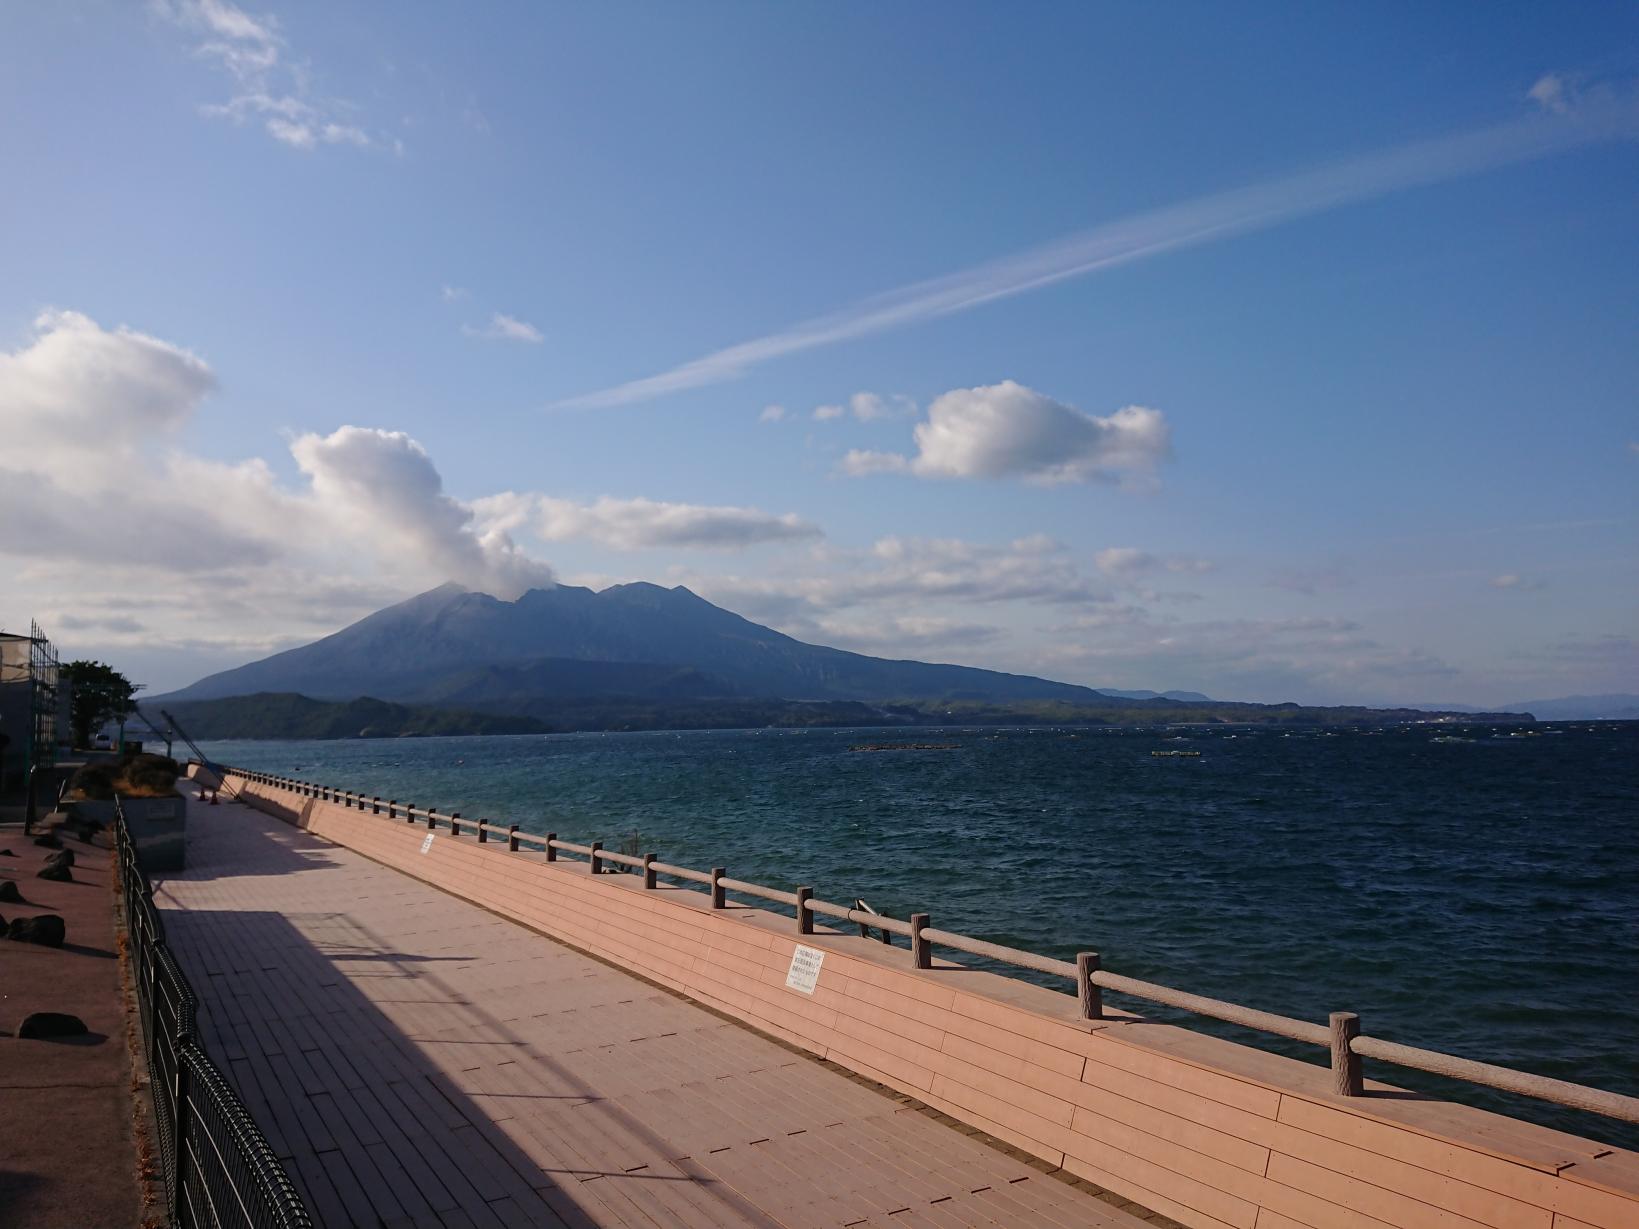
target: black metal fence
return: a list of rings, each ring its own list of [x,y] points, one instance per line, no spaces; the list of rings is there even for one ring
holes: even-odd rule
[[[196,1027],[196,997],[166,944],[162,920],[152,901],[152,888],[140,867],[122,811],[116,808],[116,848],[127,927],[130,959],[150,1077],[170,1220],[176,1229],[312,1229],[313,1222],[291,1180],[239,1098],[199,1044]]]

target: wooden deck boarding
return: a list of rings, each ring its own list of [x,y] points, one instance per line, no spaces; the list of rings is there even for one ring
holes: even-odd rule
[[[1134,1217],[895,1098],[664,990],[353,852],[237,804],[190,804],[187,871],[154,882],[170,943],[199,995],[205,1045],[231,1078],[323,1225],[457,1226],[965,1226],[1142,1227]]]

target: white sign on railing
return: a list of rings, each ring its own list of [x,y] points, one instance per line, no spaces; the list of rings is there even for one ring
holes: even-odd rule
[[[823,951],[799,945],[795,948],[785,985],[788,987],[810,995],[814,992],[825,954]]]
[[[434,834],[429,833],[425,838],[420,847],[420,853],[424,855],[428,853],[434,841]]]

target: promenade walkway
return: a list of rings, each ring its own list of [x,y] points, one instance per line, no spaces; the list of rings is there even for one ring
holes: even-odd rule
[[[154,879],[170,942],[201,998],[201,1024],[209,1050],[230,1076],[323,1225],[511,1229],[515,1226],[980,1226],[1139,1229],[1135,1217],[905,1102],[602,962],[247,807],[191,805],[188,871]]]

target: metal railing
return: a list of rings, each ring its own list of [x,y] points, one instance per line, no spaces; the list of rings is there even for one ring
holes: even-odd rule
[[[724,909],[729,891],[793,908],[799,934],[814,934],[815,914],[858,926],[862,936],[875,929],[887,943],[894,934],[908,938],[916,968],[932,969],[935,945],[1069,981],[1075,985],[1083,1019],[1105,1019],[1102,996],[1105,990],[1329,1050],[1334,1093],[1347,1097],[1364,1095],[1362,1059],[1366,1058],[1553,1103],[1630,1123],[1639,1123],[1639,1098],[1402,1044],[1362,1034],[1356,1013],[1333,1011],[1325,1025],[1271,1013],[1104,971],[1097,952],[1084,951],[1071,963],[932,927],[928,913],[914,913],[904,920],[819,899],[807,885],[790,892],[727,877],[724,866],[702,871],[658,861],[653,853],[637,856],[608,851],[601,841],[579,844],[520,831],[517,824],[501,826],[448,813],[287,777],[230,767],[224,770],[252,782],[414,825],[423,821],[430,832],[442,825],[455,837],[470,830],[482,844],[496,837],[516,853],[524,843],[543,848],[547,862],[564,852],[586,858],[594,875],[611,863],[642,872],[645,889],[655,888],[660,874],[707,886],[713,909]]]
[[[170,1224],[176,1229],[312,1229],[313,1223],[298,1192],[246,1108],[198,1042],[196,1023],[197,999],[169,949],[149,881],[139,865],[122,809],[116,799],[116,851],[128,938],[128,950],[150,1078]]]

